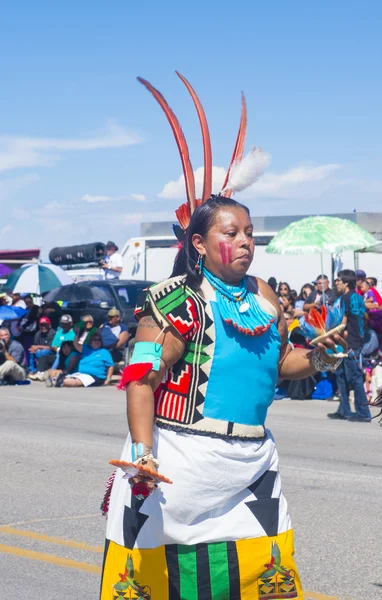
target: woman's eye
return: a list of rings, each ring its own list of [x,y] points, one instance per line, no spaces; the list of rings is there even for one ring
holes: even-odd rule
[[[234,237],[236,236],[236,232],[229,232],[226,234],[230,237]]]

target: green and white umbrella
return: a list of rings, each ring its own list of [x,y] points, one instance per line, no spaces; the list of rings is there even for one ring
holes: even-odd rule
[[[293,222],[276,234],[266,249],[266,253],[285,255],[325,253],[338,253],[351,250],[355,251],[376,245],[378,241],[363,228],[357,224],[349,220],[336,217],[320,216],[312,216]]]
[[[50,264],[30,264],[22,267],[13,272],[8,279],[6,283],[6,289],[15,293],[31,293],[39,295],[49,291],[60,286],[73,283],[73,281],[62,268]]]

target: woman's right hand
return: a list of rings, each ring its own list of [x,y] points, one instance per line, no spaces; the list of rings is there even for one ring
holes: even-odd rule
[[[156,490],[158,486],[149,476],[142,473],[134,477],[129,479],[130,484],[132,489],[132,494],[139,499],[144,499],[153,494]],[[158,471],[154,463],[150,459],[143,465],[151,471],[156,472]]]

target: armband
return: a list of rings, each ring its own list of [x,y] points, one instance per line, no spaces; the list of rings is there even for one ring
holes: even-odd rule
[[[134,350],[128,366],[124,369],[121,381],[118,387],[120,389],[125,389],[128,384],[132,381],[138,381],[142,379],[151,371],[159,371],[162,363],[162,353],[163,349],[162,345],[156,342],[147,342],[144,341],[135,343]]]

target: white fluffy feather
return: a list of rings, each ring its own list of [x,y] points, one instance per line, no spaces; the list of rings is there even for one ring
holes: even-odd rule
[[[259,148],[254,147],[241,161],[236,161],[231,168],[228,181],[224,191],[228,189],[232,190],[234,192],[242,191],[254,183],[263,173],[266,168],[270,163],[270,155],[264,152]]]

